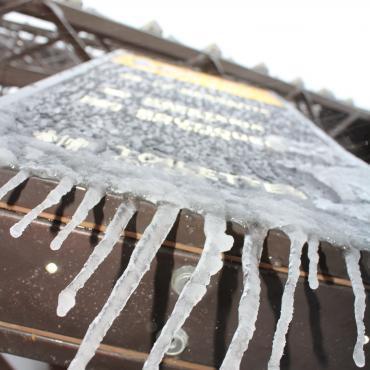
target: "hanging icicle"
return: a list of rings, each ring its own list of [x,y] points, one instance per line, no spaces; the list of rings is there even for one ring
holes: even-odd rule
[[[263,243],[266,236],[266,230],[254,229],[245,237],[242,255],[243,283],[244,287],[239,306],[239,323],[220,369],[224,370],[239,369],[244,352],[248,349],[249,342],[253,336],[260,303],[260,289],[259,264],[263,247]]]
[[[44,201],[27,213],[23,218],[10,228],[10,234],[15,238],[20,237],[31,222],[35,219],[46,209],[58,203],[64,195],[68,193],[72,189],[75,184],[74,180],[68,177],[64,177],[60,182],[47,196]]]
[[[125,306],[130,297],[136,289],[145,273],[149,270],[152,261],[176,220],[179,209],[171,205],[161,205],[154,216],[152,222],[146,229],[144,233],[134,249],[128,265],[121,277],[117,281],[111,293],[102,310],[90,325],[75,357],[68,368],[68,370],[83,370],[94,355],[109,328]]]
[[[357,331],[357,338],[353,354],[353,358],[357,367],[365,367],[365,356],[363,347],[366,342],[365,339],[365,330],[364,319],[366,304],[366,295],[361,275],[359,264],[360,258],[361,256],[360,251],[354,248],[348,248],[344,253],[347,270],[352,286],[355,298],[354,308]]]
[[[58,234],[52,241],[50,247],[53,250],[58,250],[61,246],[64,241],[74,229],[84,221],[87,216],[88,212],[98,204],[104,195],[104,191],[100,188],[89,188],[86,193],[81,203],[72,217],[70,221]]]
[[[6,183],[0,188],[0,199],[2,199],[6,194],[14,189],[30,177],[30,175],[29,171],[25,170],[21,170],[13,177]]]
[[[300,270],[301,255],[303,246],[306,240],[306,236],[300,230],[296,230],[288,234],[291,242],[289,261],[289,271],[282,298],[280,318],[279,318],[274,336],[271,356],[268,365],[268,370],[276,370],[280,369],[280,362],[286,342],[286,335],[293,316],[294,304],[294,295],[299,276]]]
[[[81,270],[71,283],[59,294],[57,312],[58,316],[63,317],[74,307],[76,294],[85,284],[99,266],[106,258],[112,250],[114,246],[120,238],[121,234],[136,211],[136,207],[132,201],[128,201],[127,203],[124,203],[119,206],[112,220],[107,228],[104,236],[97,246],[96,246]]]
[[[202,298],[205,294],[212,275],[216,274],[223,267],[222,258],[222,253],[230,249],[233,244],[233,238],[225,234],[226,226],[225,220],[211,215],[205,215],[205,229],[206,241],[203,252],[194,272],[182,290],[171,315],[162,330],[150,353],[148,358],[144,365],[143,369],[158,369],[164,355],[168,349],[176,332],[181,328],[191,312],[193,308]]]
[[[309,266],[309,270],[308,279],[310,288],[314,290],[318,288],[319,284],[317,273],[317,269],[319,260],[319,256],[318,251],[320,243],[318,239],[311,236],[308,240],[308,250]]]

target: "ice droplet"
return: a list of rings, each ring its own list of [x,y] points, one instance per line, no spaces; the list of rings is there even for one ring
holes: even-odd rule
[[[144,365],[143,369],[148,370],[158,369],[164,355],[170,346],[174,336],[184,323],[190,314],[193,308],[202,298],[206,292],[206,288],[210,281],[211,276],[217,273],[222,267],[222,253],[230,249],[233,244],[233,238],[225,234],[226,226],[225,220],[211,215],[205,215],[205,230],[206,240],[202,255],[193,273],[181,292],[177,302],[172,313],[156,341]]]
[[[354,248],[350,248],[344,251],[345,260],[348,274],[352,284],[352,288],[355,296],[354,310],[357,329],[357,338],[353,354],[353,359],[357,367],[365,367],[365,356],[363,347],[366,341],[365,336],[365,330],[364,319],[366,304],[366,295],[360,272],[359,263],[361,255],[359,250]]]
[[[109,254],[119,239],[122,232],[126,227],[136,210],[136,206],[130,200],[127,204],[123,203],[119,206],[112,220],[107,228],[103,238],[94,249],[81,270],[71,283],[59,294],[57,311],[57,315],[62,317],[66,315],[75,304],[75,297],[77,293],[85,284],[99,266]]]
[[[317,273],[317,268],[319,260],[318,248],[319,248],[320,243],[318,239],[316,238],[310,237],[308,240],[308,250],[309,266],[309,270],[308,279],[310,288],[314,290],[318,288],[319,284]]]
[[[83,370],[94,354],[109,328],[125,306],[128,300],[139,284],[145,273],[149,270],[151,262],[171,229],[176,220],[179,210],[178,208],[171,205],[161,205],[155,214],[151,223],[146,229],[144,233],[134,249],[127,267],[122,275],[116,283],[111,293],[102,310],[90,325],[84,338],[74,359],[69,366],[67,370]]]
[[[282,298],[280,318],[279,318],[274,336],[271,356],[268,365],[268,370],[276,370],[280,369],[280,362],[286,342],[286,335],[293,316],[294,304],[294,294],[297,283],[299,277],[302,248],[306,240],[306,237],[301,231],[297,230],[289,233],[289,237],[291,241],[288,277],[285,286]]]
[[[6,183],[0,188],[0,199],[1,199],[9,192],[14,189],[22,183],[27,179],[28,179],[30,175],[29,171],[23,170],[21,170],[13,177]]]
[[[220,369],[221,370],[239,369],[244,352],[248,349],[249,342],[253,336],[255,329],[255,325],[258,314],[260,302],[260,288],[259,266],[263,245],[266,234],[266,230],[255,229],[250,231],[250,234],[245,236],[242,255],[243,283],[244,287],[240,302],[238,311],[239,315],[239,323]]]
[[[70,191],[74,185],[74,181],[68,177],[64,177],[59,183],[47,196],[39,205],[34,208],[29,212],[19,221],[10,228],[10,234],[15,238],[20,237],[31,222],[35,219],[46,209],[58,203],[62,197]]]
[[[92,188],[94,187],[88,189],[81,203],[72,217],[70,221],[58,234],[52,241],[50,247],[53,250],[58,250],[61,246],[64,241],[74,229],[84,221],[87,216],[88,212],[97,205],[104,195],[104,191],[100,188]]]

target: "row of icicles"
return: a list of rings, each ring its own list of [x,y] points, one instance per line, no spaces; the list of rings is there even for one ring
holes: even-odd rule
[[[69,370],[84,370],[95,353],[107,332],[120,313],[150,267],[151,262],[174,224],[180,209],[172,205],[164,204],[159,206],[151,222],[136,245],[126,269],[115,285],[103,308],[90,325],[75,357],[68,367]],[[146,370],[158,368],[174,337],[191,313],[192,309],[204,296],[211,277],[222,268],[222,253],[230,250],[233,244],[233,238],[225,234],[226,224],[225,220],[207,213],[204,227],[206,242],[200,259],[192,275],[182,290],[171,315],[156,341],[143,367]],[[260,302],[260,291],[259,262],[267,230],[253,229],[245,237],[242,258],[243,280],[244,287],[239,306],[239,322],[221,367],[223,370],[238,369],[242,358],[254,333]],[[127,201],[119,206],[102,239],[97,245],[81,270],[69,285],[59,294],[57,314],[63,317],[74,307],[76,295],[111,251],[136,210],[134,202]],[[294,294],[300,272],[300,262],[302,249],[308,238],[301,230],[285,229],[291,241],[288,276],[282,298],[281,311],[273,340],[271,356],[268,365],[269,370],[278,370],[284,350],[288,328],[293,316]],[[357,340],[354,348],[353,357],[357,366],[362,368],[365,364],[364,346],[365,342],[365,331],[364,320],[366,295],[359,267],[360,252],[354,248],[347,248],[344,253],[348,274],[351,281],[355,298],[354,309],[357,328]],[[65,177],[47,196],[44,201],[34,208],[9,230],[11,235],[16,238],[21,236],[26,227],[46,209],[58,203],[76,185],[72,179]],[[57,250],[72,231],[83,222],[89,211],[104,197],[104,190],[96,188],[89,188],[74,215],[51,243],[51,249]],[[309,284],[312,289],[318,288],[317,267],[319,257],[318,253],[319,241],[311,237],[308,241],[309,271]],[[0,188],[0,198],[30,177],[30,173],[23,169]]]

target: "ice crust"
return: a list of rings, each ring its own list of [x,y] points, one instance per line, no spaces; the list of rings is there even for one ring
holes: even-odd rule
[[[68,368],[68,370],[83,370],[94,354],[109,328],[125,306],[129,298],[136,289],[145,273],[149,270],[151,262],[171,229],[178,215],[179,209],[170,205],[160,205],[157,210],[150,225],[146,229],[144,233],[134,249],[127,267],[122,275],[116,283],[110,295],[103,308],[98,315],[90,325],[75,357]]]
[[[108,191],[121,194],[128,192],[153,202],[166,201],[204,214],[208,212],[244,223],[253,222],[272,227],[294,224],[308,234],[337,245],[344,245],[348,242],[357,249],[370,249],[370,232],[367,227],[370,214],[370,169],[367,165],[347,152],[292,107],[282,101],[282,107],[270,107],[252,100],[236,98],[225,93],[217,93],[178,82],[177,89],[168,90],[169,79],[115,64],[111,61],[116,54],[112,54],[63,74],[48,79],[36,86],[23,89],[17,94],[0,99],[0,165],[30,171],[33,175],[59,180],[65,176],[76,179],[77,184],[87,187],[98,185],[106,187]],[[260,120],[261,130],[252,134],[262,145],[218,140],[198,136],[169,127],[141,121],[137,117],[134,105],[141,104],[147,108],[147,100],[177,101],[181,95],[181,106],[188,105],[192,111],[208,111],[249,124]],[[103,100],[107,104],[121,104],[121,112],[85,105],[80,99],[90,95]],[[211,95],[218,100],[250,109],[232,109],[201,97]],[[138,83],[119,78],[124,74],[131,74],[142,82]],[[246,183],[224,172],[249,176]],[[127,90],[133,95],[128,99],[118,98],[117,91],[127,96]],[[214,181],[215,170],[223,176],[221,181]],[[238,126],[241,134],[250,135],[251,131]],[[217,129],[226,127],[224,123],[215,120]],[[204,176],[194,175],[196,164]],[[179,94],[183,90],[193,92],[195,96]],[[39,138],[48,133],[47,143]],[[166,114],[166,109],[159,107],[159,114]],[[286,193],[292,186],[298,191]],[[116,95],[106,95],[112,88]],[[172,145],[183,140],[185,145]],[[304,194],[307,199],[302,199],[296,194]],[[286,181],[285,188],[278,184]],[[171,162],[171,168],[164,165]]]
[[[227,251],[233,246],[233,238],[225,234],[226,226],[225,220],[211,215],[206,215],[204,231],[206,236],[206,242],[201,256],[195,270],[181,292],[171,315],[163,328],[152,349],[144,365],[143,369],[148,370],[153,370],[158,369],[164,355],[170,346],[173,338],[178,330],[181,328],[195,306],[202,298],[205,294],[211,277],[219,271],[223,267],[222,257],[222,253]]]

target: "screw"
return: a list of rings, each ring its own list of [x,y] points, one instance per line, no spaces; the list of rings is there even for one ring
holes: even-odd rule
[[[177,269],[173,274],[171,281],[171,286],[174,291],[179,295],[186,284],[189,280],[191,276],[195,269],[196,268],[190,265],[186,265]]]
[[[167,355],[172,356],[176,356],[182,353],[185,349],[188,343],[188,336],[186,332],[182,329],[179,329],[178,331],[173,338],[171,344],[166,353]]]

